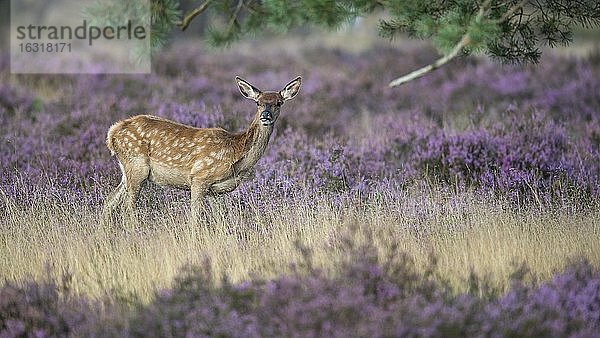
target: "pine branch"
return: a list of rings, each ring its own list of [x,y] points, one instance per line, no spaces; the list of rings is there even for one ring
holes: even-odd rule
[[[228,30],[231,31],[235,28],[234,27],[237,23],[237,19],[240,12],[244,4],[244,1],[242,0],[238,0],[238,3],[230,19],[229,25],[228,26]]]
[[[177,24],[180,28],[182,32],[183,31],[186,30],[189,25],[194,18],[206,10],[209,6],[212,1],[213,0],[205,0],[202,4],[192,10],[185,15],[182,21]]]
[[[511,19],[513,14],[518,10],[523,8],[523,6],[529,1],[527,0],[523,0],[514,6],[510,8],[507,12],[505,12],[501,18],[495,21],[493,21],[497,24],[499,24],[507,20]]]
[[[468,29],[467,32],[463,35],[461,39],[453,48],[450,53],[437,60],[431,64],[418,69],[408,74],[401,77],[397,78],[389,83],[388,87],[393,87],[398,86],[418,78],[442,66],[458,56],[464,47],[468,46],[471,41]],[[481,6],[477,15],[474,20],[477,21],[481,20],[483,18],[487,11],[486,9],[490,1],[488,0]]]
[[[421,68],[414,71],[408,74],[396,79],[389,83],[388,87],[393,87],[398,86],[422,76],[429,72],[434,70],[447,63],[451,60],[455,58],[462,50],[465,47],[469,44],[470,40],[469,35],[465,34],[457,45],[453,49],[450,53],[441,58],[437,60],[433,63]]]

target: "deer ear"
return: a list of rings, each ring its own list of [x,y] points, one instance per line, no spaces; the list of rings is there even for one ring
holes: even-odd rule
[[[256,101],[258,101],[258,97],[261,92],[260,90],[238,76],[237,75],[235,79],[237,84],[242,95],[247,98]]]
[[[286,85],[283,90],[280,91],[280,95],[282,96],[285,101],[289,100],[295,97],[299,91],[301,84],[301,77],[299,76],[293,80]]]

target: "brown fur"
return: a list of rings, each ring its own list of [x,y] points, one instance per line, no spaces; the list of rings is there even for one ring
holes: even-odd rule
[[[234,165],[248,154],[253,146],[266,147],[267,137],[263,140],[266,144],[259,144],[254,141],[260,127],[255,119],[246,131],[239,133],[232,133],[220,128],[197,128],[181,124],[165,119],[149,115],[139,115],[118,122],[109,129],[107,136],[107,146],[117,157],[120,163],[126,166],[130,160],[140,158],[150,166],[149,178],[153,180],[153,168],[158,167],[170,168],[183,177],[177,177],[176,181],[187,181],[186,187],[190,187],[192,178],[197,176],[204,177],[208,180],[207,184],[216,182],[232,175]],[[156,182],[163,185],[180,185],[164,180]],[[272,128],[268,128],[262,132],[270,135]],[[250,162],[256,162],[259,158],[251,158]]]
[[[263,154],[273,130],[273,124],[279,114],[279,108],[284,101],[295,96],[300,87],[300,79],[298,78],[285,87],[282,92],[261,92],[255,88],[248,93],[249,84],[238,78],[238,84],[243,95],[256,101],[258,105],[256,115],[248,128],[243,132],[233,133],[220,128],[196,128],[151,115],[138,115],[119,121],[109,128],[106,141],[107,147],[118,159],[123,176],[118,188],[107,198],[105,209],[109,214],[125,197],[128,209],[133,212],[133,206],[142,183],[147,179],[161,185],[191,189],[192,207],[196,212],[200,202],[207,193],[225,193],[233,190],[244,180],[253,175],[253,167]],[[266,109],[273,112],[274,119],[271,124],[262,124],[260,118],[261,112]]]

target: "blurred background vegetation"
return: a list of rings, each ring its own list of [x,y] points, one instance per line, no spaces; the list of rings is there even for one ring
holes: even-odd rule
[[[426,40],[432,44],[439,53],[450,59],[459,56],[473,53],[486,55],[504,62],[538,62],[544,47],[564,47],[577,40],[584,45],[596,45],[599,39],[600,4],[596,1],[537,0],[485,1],[481,0],[439,1],[359,0],[332,1],[328,0],[305,0],[292,2],[280,0],[233,0],[229,1],[151,0],[152,41],[150,46],[155,52],[174,40],[185,39],[202,39],[203,46],[224,47],[243,39],[271,39],[276,36],[285,36],[321,38],[323,43],[332,40],[330,32],[351,31],[352,39],[347,39],[340,45],[369,44],[363,40],[387,41],[392,40],[391,44],[399,45],[408,38]],[[100,22],[116,13],[140,13],[136,10],[145,2],[135,1],[116,2],[123,7],[118,11],[113,3],[98,1],[88,7],[87,15]],[[8,45],[9,0],[0,0],[2,36],[0,41],[3,47]],[[61,6],[47,6],[42,15],[56,15]],[[50,1],[49,5],[61,1]],[[368,33],[357,36],[357,32]]]
[[[163,22],[162,46],[154,58],[152,74],[84,75],[10,74],[7,53],[0,54],[0,279],[22,283],[48,275],[60,279],[61,273],[71,276],[70,290],[77,294],[105,297],[119,305],[131,299],[152,302],[163,288],[170,288],[182,265],[201,264],[205,254],[216,279],[225,275],[232,282],[268,279],[291,272],[290,263],[304,259],[298,241],[311,250],[315,267],[331,274],[341,273],[339,261],[347,255],[345,231],[350,241],[374,245],[380,257],[393,256],[397,248],[413,258],[420,274],[428,271],[429,253],[438,258],[438,272],[456,292],[474,292],[471,273],[487,277],[494,290],[510,291],[514,263],[525,262],[540,280],[549,280],[574,257],[582,256],[599,268],[600,124],[600,71],[599,32],[582,17],[569,28],[575,44],[548,52],[539,34],[539,47],[545,57],[539,65],[501,65],[482,56],[456,59],[453,64],[396,90],[385,87],[392,77],[436,60],[437,53],[450,56],[466,33],[487,32],[501,36],[503,31],[477,22],[481,5],[486,5],[479,20],[493,20],[512,8],[515,16],[526,2],[502,2],[513,6],[493,7],[501,2],[447,1],[442,3],[464,10],[464,17],[448,10],[423,25],[418,23],[440,2],[430,1],[403,25],[393,20],[405,14],[401,9],[419,3],[411,1],[302,1],[288,2],[305,6],[255,17],[255,31],[242,30],[252,22],[242,6],[234,35],[228,33],[231,15],[240,1],[214,1],[182,31],[178,21],[204,1],[152,2],[171,6]],[[277,89],[294,75],[303,75],[302,94],[285,106],[269,148],[257,166],[257,177],[230,194],[211,201],[211,211],[201,228],[187,223],[188,193],[148,185],[139,203],[145,225],[132,231],[99,226],[99,211],[106,195],[118,183],[120,172],[104,143],[107,128],[116,121],[130,115],[150,113],[190,125],[240,130],[250,122],[252,103],[241,98],[232,79],[238,73],[264,89]],[[363,14],[342,10],[337,18],[322,10],[307,18],[300,9],[320,4],[362,4]],[[0,0],[0,26],[8,28],[9,0]],[[600,297],[578,297],[567,284],[561,291],[581,301]],[[46,15],[67,15],[57,6],[51,5]],[[587,55],[583,57],[555,56],[556,51]],[[253,1],[252,5],[277,5],[280,1]],[[8,29],[2,29],[3,46],[8,46]],[[597,3],[574,1],[595,10]],[[279,27],[269,21],[287,18]],[[477,40],[489,44],[490,34]],[[456,56],[471,51],[467,45]],[[436,38],[447,39],[446,48]]]

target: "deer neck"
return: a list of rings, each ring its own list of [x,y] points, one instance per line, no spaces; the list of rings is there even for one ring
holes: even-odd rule
[[[271,135],[273,131],[273,125],[267,126],[262,126],[257,116],[252,122],[246,131],[241,134],[242,149],[243,149],[242,155],[235,165],[235,172],[238,173],[243,172],[253,167],[263,155],[267,146]]]

